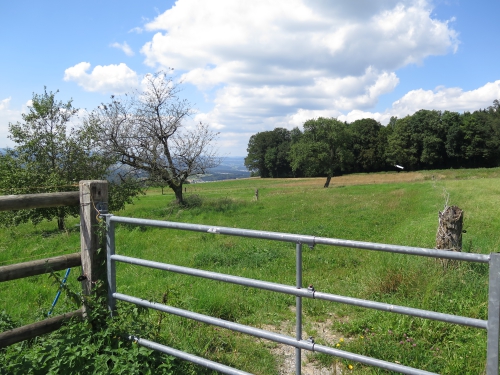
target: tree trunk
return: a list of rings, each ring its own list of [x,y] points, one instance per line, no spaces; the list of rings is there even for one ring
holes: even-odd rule
[[[455,251],[461,252],[462,248],[463,211],[458,206],[446,206],[443,212],[439,212],[439,224],[436,239],[436,249]],[[442,259],[442,264],[446,267],[450,264],[450,260]]]
[[[328,188],[332,177],[331,175],[328,175],[326,181],[324,185],[324,188]]]
[[[178,186],[174,186],[176,187],[171,189],[175,190],[174,191],[176,199],[177,204],[181,205],[184,204],[183,196],[183,192],[182,185]]]
[[[59,208],[58,211],[58,219],[57,217],[58,228],[60,231],[64,231],[66,229],[65,226],[65,219],[64,208]]]

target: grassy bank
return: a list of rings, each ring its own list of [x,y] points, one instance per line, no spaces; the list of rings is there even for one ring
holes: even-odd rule
[[[118,215],[292,233],[433,248],[435,239],[438,213],[446,204],[457,205],[465,211],[464,251],[487,253],[498,251],[500,222],[497,206],[500,200],[500,169],[482,169],[354,175],[333,178],[330,189],[322,189],[324,179],[251,179],[187,185],[187,207],[181,209],[171,204],[174,195],[152,190]],[[445,270],[436,260],[317,245],[313,250],[304,250],[304,285],[312,284],[319,291],[485,319],[487,312],[487,265],[463,264]],[[484,369],[486,335],[483,331],[313,300],[304,300],[304,329],[320,343],[444,374],[480,374]],[[117,228],[117,253],[126,255],[293,285],[295,281],[295,257],[293,244],[178,231],[126,226]],[[118,265],[118,291],[125,293],[239,322],[291,334],[294,320],[294,297],[124,265]],[[280,363],[277,345],[246,337],[193,322],[149,312],[141,317],[153,326],[158,341],[259,374],[277,374]],[[2,230],[0,234],[0,265],[79,251],[77,219],[70,219],[68,233],[54,232],[55,223],[43,223],[34,228],[28,225]],[[0,306],[18,324],[32,322],[45,316],[57,289],[53,278],[41,276],[11,282],[0,291]],[[378,370],[320,355],[308,354],[306,361],[328,368],[353,368],[353,373],[384,373]],[[53,314],[72,309],[70,298],[62,297]],[[78,271],[74,269],[69,282],[70,289],[78,290]],[[259,201],[254,200],[255,189],[259,189]],[[202,371],[193,367],[189,371]]]

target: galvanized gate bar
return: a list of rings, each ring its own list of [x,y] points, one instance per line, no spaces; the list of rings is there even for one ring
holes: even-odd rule
[[[116,290],[116,269],[115,262],[111,259],[115,253],[115,224],[109,220],[110,215],[106,215],[106,229],[107,233],[106,240],[106,245],[107,249],[106,256],[107,261],[106,264],[107,268],[108,296],[108,308],[112,316],[116,308],[116,304],[114,299],[112,295]]]
[[[297,347],[312,351],[314,343],[307,341],[297,341],[296,338],[240,324],[189,311],[154,302],[149,301],[120,293],[114,293],[113,297],[119,300],[136,304],[137,305],[153,309],[213,325],[261,338],[295,347]]]
[[[489,275],[489,291],[488,295],[489,301],[488,305],[487,356],[487,375],[498,375],[499,369],[499,348],[500,314],[500,253],[492,253],[491,257]]]
[[[299,291],[302,287],[302,244],[297,242],[296,247],[296,287]],[[298,341],[302,340],[302,300],[301,296],[297,295],[296,298],[296,340]],[[296,347],[295,350],[295,363],[296,375],[301,375],[301,349]]]
[[[232,375],[253,375],[249,373],[238,369],[237,369],[215,362],[184,352],[178,350],[167,346],[156,343],[146,339],[139,338],[134,336],[130,336],[129,339],[134,341],[139,345],[171,355],[191,362],[202,366],[207,368],[212,369],[225,374]]]
[[[458,260],[470,262],[488,263],[490,258],[489,254],[481,254],[461,252],[414,247],[384,244],[359,241],[355,241],[339,239],[316,237],[315,240],[315,244],[318,244],[334,246],[378,251],[396,253],[407,255],[413,255],[437,258]]]
[[[405,374],[414,375],[437,375],[437,374],[386,361],[381,360],[316,344],[312,341],[308,340],[298,340],[292,337],[240,324],[185,310],[149,301],[120,293],[114,293],[113,297],[117,299],[145,307],[206,323],[257,337],[311,351],[320,352],[355,361],[365,364]]]
[[[302,349],[319,352],[405,374],[435,374],[429,372],[365,356],[315,344],[313,340],[302,340],[302,297],[319,299],[413,316],[486,329],[488,337],[487,362],[487,375],[499,375],[498,363],[500,327],[500,254],[477,254],[373,243],[272,232],[241,229],[130,218],[105,215],[108,229],[108,249],[107,253],[108,265],[109,308],[113,311],[117,299],[225,328],[288,345],[296,348],[296,375],[301,373],[300,358]],[[488,321],[446,314],[400,306],[319,292],[312,288],[302,289],[302,244],[307,244],[311,249],[317,244],[355,248],[404,254],[457,260],[482,263],[489,263],[489,290]],[[114,254],[114,222],[122,223],[236,236],[296,243],[296,287],[240,277],[122,256]],[[296,324],[296,339],[290,337],[259,329],[148,301],[116,292],[115,265],[117,261],[164,270],[288,294],[296,296],[297,317]]]
[[[339,357],[349,360],[355,361],[371,366],[382,368],[386,370],[393,371],[404,374],[419,375],[439,375],[439,374],[426,371],[405,366],[390,362],[384,361],[371,357],[366,357],[361,361],[358,354],[347,352],[342,351],[342,355],[338,354],[339,350],[329,347],[321,345],[315,344],[314,347],[314,351],[317,352]]]
[[[406,315],[426,319],[441,321],[449,323],[467,326],[484,329],[487,329],[488,323],[487,321],[479,319],[454,315],[419,309],[367,300],[319,292],[314,292],[313,298],[357,306]]]
[[[163,263],[119,255],[111,255],[110,260],[168,271],[193,276],[201,277],[213,280],[251,287],[302,297],[325,300],[340,303],[352,305],[422,318],[435,320],[478,328],[487,329],[487,321],[478,319],[447,314],[431,311],[390,304],[320,292],[304,288],[301,289],[287,285],[230,275],[179,266]]]
[[[117,216],[110,216],[110,221],[115,222],[156,227],[211,233],[253,238],[306,244],[311,247],[317,244],[388,252],[429,257],[467,261],[471,262],[488,263],[491,256],[484,254],[480,254],[430,249],[415,247],[403,246],[337,239],[294,234],[233,228],[212,226],[145,219],[130,218]]]

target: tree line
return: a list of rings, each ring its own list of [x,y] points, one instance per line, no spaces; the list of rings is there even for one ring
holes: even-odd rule
[[[145,181],[168,186],[174,192],[177,203],[183,204],[183,185],[191,175],[203,173],[221,163],[212,144],[218,134],[203,123],[186,127],[185,120],[194,113],[191,104],[179,96],[180,86],[172,80],[167,72],[145,75],[145,85],[141,91],[133,91],[121,97],[112,96],[109,103],[103,103],[92,111],[79,118],[79,110],[73,106],[72,99],[66,102],[55,99],[57,92],[48,92],[46,88],[42,94],[33,94],[32,104],[22,116],[23,121],[9,124],[9,137],[16,145],[0,154],[0,194],[25,194],[77,190],[79,180],[110,180],[109,211],[115,211],[121,209],[143,190]],[[0,225],[14,225],[30,221],[35,224],[43,220],[57,219],[59,229],[65,229],[64,219],[69,215],[75,216],[79,214],[79,207],[60,207],[0,213]]]
[[[306,121],[302,130],[295,128],[291,130],[280,128],[255,134],[249,140],[245,164],[254,176],[279,178],[286,177],[328,177],[324,187],[328,187],[331,178],[335,175],[364,172],[375,172],[395,170],[397,165],[409,171],[436,169],[494,167],[500,166],[500,100],[494,100],[493,105],[485,109],[461,113],[448,111],[420,110],[403,118],[392,117],[388,125],[384,126],[374,119],[366,118],[349,123],[340,121],[334,118],[319,118]]]

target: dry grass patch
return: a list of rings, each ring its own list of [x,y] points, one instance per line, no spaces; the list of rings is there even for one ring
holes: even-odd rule
[[[355,174],[333,177],[330,183],[330,187],[357,185],[394,183],[424,181],[425,177],[424,174],[417,172],[403,172],[401,173],[385,173],[363,174]],[[264,179],[267,181],[275,180],[280,182],[280,188],[296,188],[300,187],[319,188],[323,188],[325,181],[325,177],[320,177],[316,178],[304,178]]]
[[[424,181],[424,175],[418,172],[403,172],[401,173],[390,173],[384,174],[380,173],[374,174],[359,174],[334,177],[331,182],[331,186],[340,185],[354,185],[377,184],[409,182]]]

